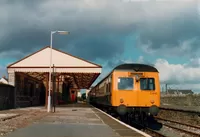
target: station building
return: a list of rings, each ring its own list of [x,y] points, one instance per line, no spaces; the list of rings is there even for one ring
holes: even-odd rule
[[[36,52],[29,55],[22,59],[7,66],[8,76],[8,84],[15,86],[14,97],[15,107],[23,107],[43,105],[47,106],[47,100],[49,92],[49,76],[50,68],[49,70],[50,62],[50,56],[51,48],[48,46]],[[64,52],[53,48],[52,51],[52,65],[54,66],[51,71],[52,73],[51,85],[50,89],[51,91],[51,95],[56,99],[56,103],[59,104],[59,101],[66,103],[72,102],[72,95],[78,96],[77,95],[79,91],[80,93],[80,89],[89,89],[92,84],[97,78],[101,73],[102,67],[99,65],[80,58]]]

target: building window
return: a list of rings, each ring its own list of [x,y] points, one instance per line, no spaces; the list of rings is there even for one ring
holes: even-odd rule
[[[132,90],[134,86],[133,79],[134,78],[123,77],[119,77],[118,80],[118,89],[121,90]]]
[[[155,90],[155,82],[154,78],[141,78],[140,81],[140,89],[143,90]]]

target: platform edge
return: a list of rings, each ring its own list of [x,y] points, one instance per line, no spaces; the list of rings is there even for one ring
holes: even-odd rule
[[[145,136],[146,137],[153,137],[151,136],[150,135],[143,132],[139,130],[128,125],[123,122],[122,122],[119,120],[113,117],[99,109],[95,107],[94,108],[99,111],[108,116],[114,120],[127,127],[130,128],[130,129],[135,131]]]

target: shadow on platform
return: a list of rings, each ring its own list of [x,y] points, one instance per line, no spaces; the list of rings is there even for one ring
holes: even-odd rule
[[[76,107],[87,108],[91,108],[93,107],[89,104],[85,103],[70,103],[66,104],[55,106],[59,108],[60,107]]]

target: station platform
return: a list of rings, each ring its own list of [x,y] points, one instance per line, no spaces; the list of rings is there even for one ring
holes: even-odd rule
[[[107,114],[98,109],[95,108],[86,104],[73,104],[62,106],[57,107],[55,113],[51,113],[41,119],[36,121],[30,125],[26,127],[18,129],[6,135],[6,137],[140,137],[149,136],[147,137],[151,136],[138,130],[133,128],[129,128],[118,121],[117,121]]]

